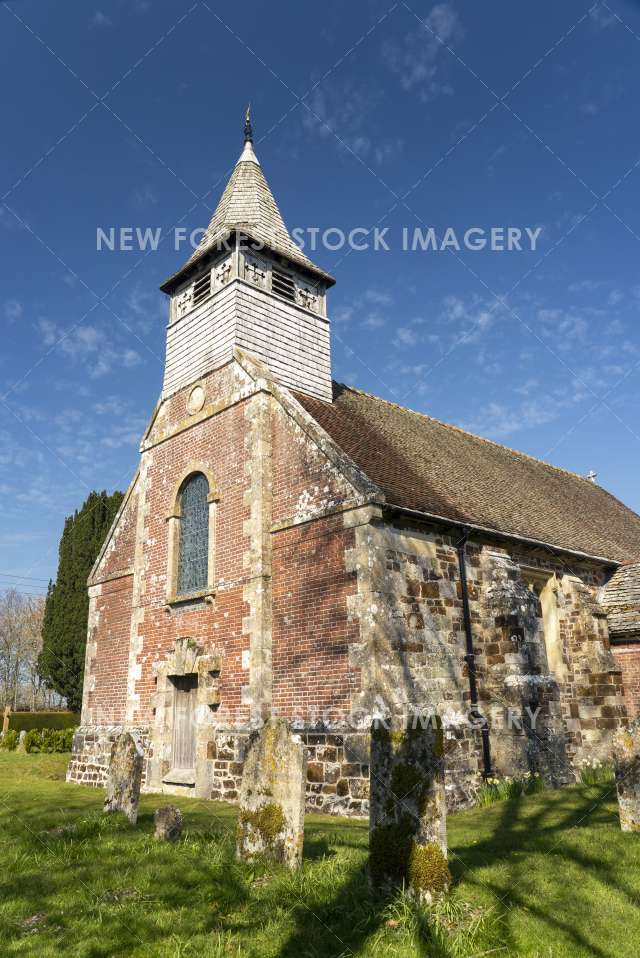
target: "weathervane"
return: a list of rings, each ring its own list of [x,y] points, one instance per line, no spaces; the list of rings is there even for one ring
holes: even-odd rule
[[[244,130],[244,139],[245,143],[249,142],[253,142],[253,135],[251,119],[251,105],[249,104],[246,111]]]

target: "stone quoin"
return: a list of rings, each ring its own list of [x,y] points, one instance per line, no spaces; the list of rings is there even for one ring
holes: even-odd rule
[[[609,759],[614,733],[637,714],[640,703],[640,518],[592,481],[332,380],[327,293],[335,280],[294,245],[254,152],[250,120],[246,122],[244,148],[198,249],[161,287],[169,301],[165,374],[160,396],[141,442],[138,468],[89,579],[90,602],[82,715],[68,771],[69,781],[105,784],[112,744],[124,730],[134,735],[144,754],[143,782],[145,790],[237,802],[249,734],[271,715],[292,721],[308,752],[306,800],[309,811],[366,816],[368,811],[371,721],[374,717],[433,712],[442,718],[445,787],[449,808],[469,804],[483,776],[540,772],[551,786],[572,780],[583,758]]]

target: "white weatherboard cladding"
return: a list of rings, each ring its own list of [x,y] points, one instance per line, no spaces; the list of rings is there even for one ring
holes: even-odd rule
[[[167,337],[167,350],[163,396],[168,396],[231,359],[234,346],[239,346],[266,363],[277,381],[284,385],[328,401],[332,399],[329,325],[327,320],[279,297],[241,281],[235,280],[183,318],[169,326]]]

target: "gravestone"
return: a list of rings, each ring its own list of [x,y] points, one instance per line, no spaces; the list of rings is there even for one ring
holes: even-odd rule
[[[418,900],[429,902],[448,892],[451,880],[447,859],[446,813],[444,779],[444,737],[440,721],[435,715],[423,722],[422,718],[410,716],[408,723],[406,718],[373,722],[371,740],[370,790],[370,879],[374,887],[385,888],[404,884]]]
[[[24,729],[19,732],[18,741],[16,747],[16,752],[26,753],[26,737],[27,733]]]
[[[615,737],[613,749],[614,766],[621,830],[627,832],[640,831],[640,719],[636,719],[627,729],[620,730]]]
[[[2,733],[3,737],[9,731],[10,723],[11,710],[11,706],[7,705],[4,710],[3,718]]]
[[[295,868],[301,863],[304,832],[304,817],[307,757],[306,750],[299,737],[293,734],[288,723],[282,719],[269,719],[261,730],[252,732],[248,741],[243,770],[237,831],[237,857],[247,860],[262,858],[280,862]]]
[[[154,814],[155,834],[155,838],[163,840],[174,841],[179,837],[182,831],[183,821],[183,816],[181,811],[175,805],[167,805],[158,808]]]
[[[104,804],[104,810],[107,814],[118,810],[124,812],[131,824],[136,824],[142,774],[143,755],[132,735],[126,732],[119,735],[112,746],[106,784],[106,796]]]

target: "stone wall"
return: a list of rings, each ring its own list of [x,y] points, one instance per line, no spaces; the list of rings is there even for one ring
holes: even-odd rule
[[[129,731],[137,740],[144,751],[145,759],[143,764],[142,777],[143,784],[147,781],[150,762],[152,758],[151,742],[148,728],[144,727],[126,728],[122,725],[93,725],[79,727],[74,734],[72,757],[67,769],[66,781],[96,787],[104,787],[108,771],[112,746],[122,731]]]

